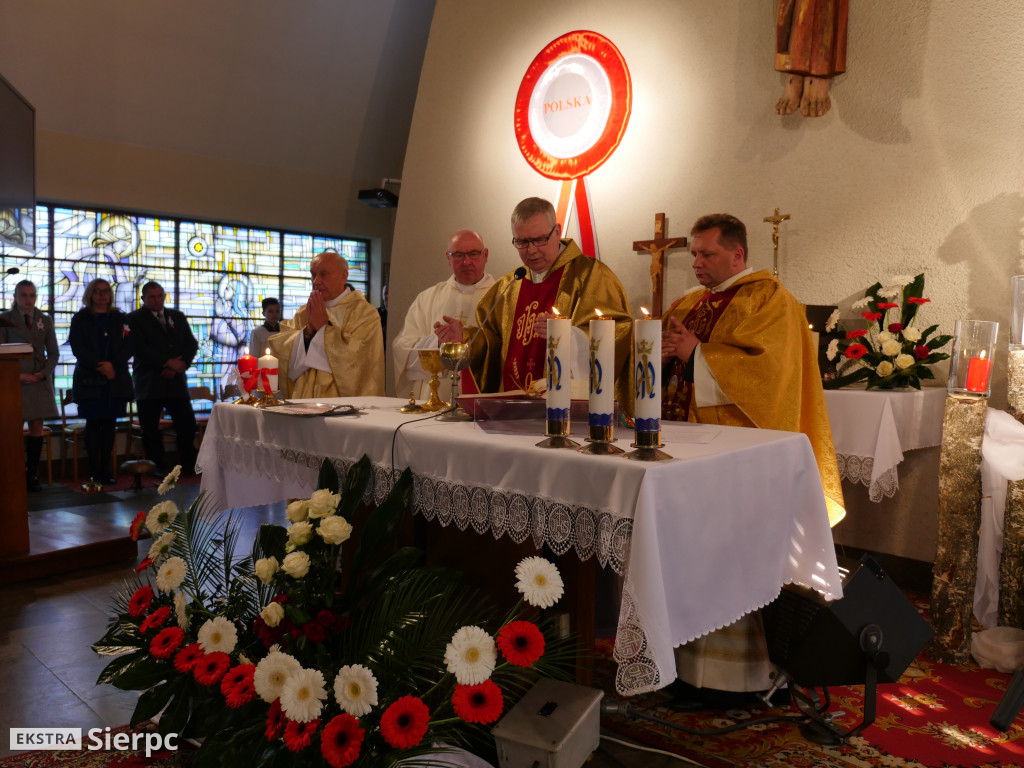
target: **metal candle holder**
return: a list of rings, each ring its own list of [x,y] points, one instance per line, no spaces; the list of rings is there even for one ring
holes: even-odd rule
[[[536,444],[539,448],[580,448],[579,443],[569,438],[570,432],[569,410],[552,410],[548,409],[546,424],[546,432],[547,438]]]
[[[670,455],[660,450],[663,446],[660,439],[660,419],[636,419],[635,442],[630,445],[638,450],[625,454],[627,459],[642,461],[660,461],[672,459]]]
[[[589,419],[589,436],[586,440],[590,445],[579,448],[579,452],[595,455],[608,455],[623,454],[624,450],[615,446],[614,429],[612,422],[613,414],[595,414],[591,413]]]
[[[278,399],[274,393],[265,391],[260,393],[259,401],[252,404],[259,408],[266,408],[283,404],[283,401]]]

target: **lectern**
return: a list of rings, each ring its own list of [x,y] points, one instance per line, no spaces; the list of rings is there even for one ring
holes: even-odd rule
[[[27,554],[29,550],[29,539],[23,432],[23,420],[20,390],[20,360],[29,357],[29,353],[14,353],[0,351],[0,398],[0,445],[6,446],[4,460],[0,462],[0,527],[3,533],[0,537],[0,559]]]

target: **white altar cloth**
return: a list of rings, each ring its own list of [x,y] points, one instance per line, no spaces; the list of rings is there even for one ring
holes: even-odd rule
[[[868,486],[870,500],[876,502],[895,495],[898,489],[897,465],[903,460],[905,451],[940,445],[946,392],[945,387],[926,387],[921,390],[838,389],[824,391],[841,478]]]
[[[616,644],[617,688],[628,695],[658,689],[675,679],[674,647],[728,624],[772,601],[786,582],[813,586],[830,599],[841,597],[841,584],[819,476],[809,442],[803,434],[708,425],[666,424],[662,437],[672,461],[644,462],[535,447],[542,435],[490,434],[477,423],[440,423],[398,413],[401,399],[363,397],[338,400],[362,408],[358,416],[304,418],[268,413],[243,405],[217,404],[207,429],[198,460],[204,489],[223,507],[251,506],[312,493],[322,458],[331,458],[342,473],[365,453],[374,465],[373,497],[383,500],[391,486],[394,466],[414,472],[413,511],[443,524],[546,545],[559,555],[573,549],[582,560],[591,557],[625,575]],[[619,444],[627,447],[633,433],[619,431]]]

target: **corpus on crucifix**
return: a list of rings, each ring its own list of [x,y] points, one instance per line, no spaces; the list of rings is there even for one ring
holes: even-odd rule
[[[782,222],[790,219],[790,214],[780,214],[780,209],[776,207],[773,216],[764,217],[763,221],[773,225],[772,238],[774,253],[773,269],[772,273],[774,277],[779,278],[779,255],[780,225]]]
[[[642,241],[634,241],[633,250],[639,252],[648,252],[653,256],[650,271],[652,282],[652,312],[654,317],[660,317],[663,310],[664,284],[664,253],[669,250],[688,247],[686,237],[667,239],[667,229],[664,213],[657,213],[655,217],[655,230],[654,239]]]

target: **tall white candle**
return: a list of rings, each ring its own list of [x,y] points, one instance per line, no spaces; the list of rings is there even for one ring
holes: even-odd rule
[[[561,319],[549,318],[547,322],[547,352],[546,365],[547,387],[546,404],[549,420],[567,420],[571,402],[570,389],[571,327],[569,319]]]
[[[259,375],[259,379],[258,388],[272,393],[277,391],[278,387],[278,374],[279,362],[277,358],[272,355],[268,347],[264,356],[260,357],[258,361]],[[268,370],[264,375],[264,369]]]
[[[634,373],[635,395],[635,417],[638,431],[654,431],[660,426],[661,410],[661,320],[645,318],[634,321]]]
[[[608,416],[607,423],[602,420],[597,423],[601,426],[610,426],[614,407],[615,338],[615,322],[610,319],[594,319],[589,322],[590,342],[589,412],[591,416],[591,424],[595,424],[594,415]]]

